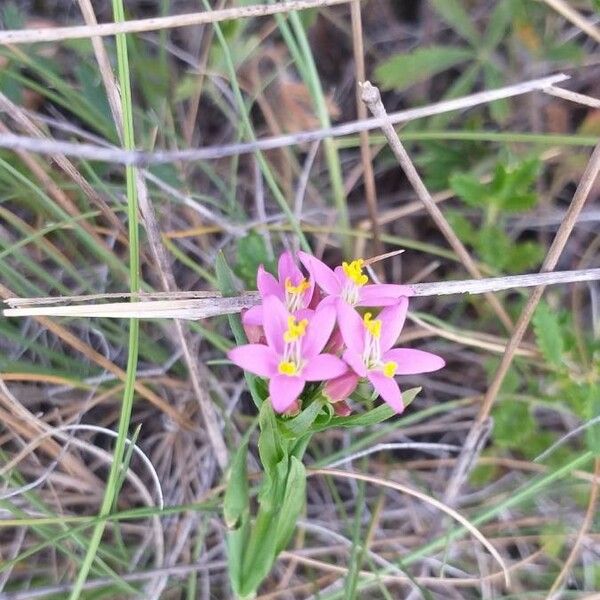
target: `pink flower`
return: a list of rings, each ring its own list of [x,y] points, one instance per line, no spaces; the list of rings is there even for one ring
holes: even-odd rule
[[[364,261],[360,258],[349,263],[345,262],[340,266],[333,270],[313,256],[304,252],[298,252],[300,260],[320,287],[331,297],[335,298],[338,304],[340,299],[346,304],[352,306],[386,306],[396,304],[400,297],[408,297],[414,294],[412,287],[392,284],[369,284],[368,276],[363,273]]]
[[[306,382],[322,382],[336,377],[347,371],[347,366],[340,358],[322,351],[331,334],[336,318],[335,308],[331,305],[323,304],[319,305],[310,319],[297,320],[286,308],[280,299],[273,295],[269,295],[263,300],[264,314],[264,328],[267,344],[248,344],[233,349],[227,354],[230,360],[245,370],[262,377],[269,378],[269,392],[273,408],[278,412],[284,412],[293,405],[300,395]]]
[[[278,280],[260,265],[257,275],[257,287],[263,301],[268,296],[274,296],[280,299],[292,315],[309,307],[314,291],[314,282],[307,280],[295,262],[292,255],[288,250],[281,254],[278,263]],[[248,325],[263,325],[263,305],[259,305],[249,309],[243,316],[243,324]]]
[[[341,302],[338,309],[338,321],[347,348],[342,357],[359,377],[366,377],[385,401],[397,412],[401,413],[404,407],[400,390],[394,378],[395,375],[407,375],[431,372],[442,368],[446,363],[441,357],[427,352],[405,348],[392,348],[402,330],[408,307],[408,298],[401,298],[397,305],[385,307],[375,320],[370,312],[365,313],[363,319],[353,308]]]

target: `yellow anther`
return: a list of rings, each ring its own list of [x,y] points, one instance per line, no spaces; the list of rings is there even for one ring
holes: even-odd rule
[[[297,369],[296,365],[292,362],[288,361],[281,361],[278,366],[278,373],[290,376],[297,374]]]
[[[291,315],[288,319],[288,328],[284,335],[284,342],[289,343],[296,341],[300,338],[304,336],[306,332],[306,328],[308,324],[308,320],[304,319],[299,322]]]
[[[386,362],[383,366],[383,372],[385,376],[390,377],[394,377],[395,374],[398,367],[397,363],[393,361],[388,361],[390,362]]]
[[[374,338],[380,338],[381,332],[382,324],[381,320],[375,319],[374,321],[372,318],[372,313],[366,312],[363,318],[363,322],[365,327]]]
[[[310,283],[305,279],[307,278],[302,278],[299,284],[295,286],[292,283],[291,278],[287,277],[285,281],[285,288],[286,292],[295,295],[299,295],[303,293],[310,288]]]
[[[358,286],[363,286],[368,283],[369,280],[367,275],[363,274],[362,269],[363,271],[364,259],[358,259],[349,263],[345,262],[342,263],[342,267],[345,274],[350,280]]]

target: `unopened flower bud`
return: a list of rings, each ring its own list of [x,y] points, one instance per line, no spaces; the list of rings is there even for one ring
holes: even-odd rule
[[[326,397],[334,404],[345,400],[353,393],[357,386],[358,382],[358,376],[353,371],[349,370],[347,372],[340,376],[330,380],[326,384],[323,392]]]

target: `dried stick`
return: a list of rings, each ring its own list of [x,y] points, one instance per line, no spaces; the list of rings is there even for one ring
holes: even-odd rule
[[[218,146],[171,151],[130,151],[108,145],[104,146],[85,143],[77,143],[12,135],[0,135],[0,147],[10,149],[22,149],[42,154],[53,155],[57,153],[84,159],[142,166],[175,162],[189,162],[203,160],[213,160],[226,157],[281,148],[287,146],[305,144],[331,137],[350,135],[379,128],[386,123],[396,124],[457,110],[462,110],[501,99],[508,98],[543,89],[569,79],[568,75],[558,74],[552,76],[528,81],[513,85],[469,95],[459,98],[435,103],[419,108],[405,110],[390,114],[384,119],[370,118],[321,129],[265,138],[255,141]]]
[[[117,34],[145,32],[200,25],[235,19],[266,16],[301,10],[344,4],[351,0],[296,0],[272,4],[263,4],[238,7],[219,10],[145,19],[133,20],[125,22],[105,23],[96,25],[61,27],[46,29],[9,30],[0,33],[0,45],[15,44],[26,44],[44,42],[60,42],[66,40],[88,38],[98,36],[111,36]]]
[[[482,430],[510,366],[514,355],[523,338],[530,321],[545,289],[543,284],[534,289],[515,326],[503,356],[481,406],[477,416],[465,440],[462,452],[449,480],[445,497],[445,502],[452,505],[477,456],[476,445],[481,436]],[[580,181],[569,208],[548,252],[547,256],[542,266],[542,272],[552,271],[556,266],[579,215],[584,206],[589,194],[592,189],[600,171],[600,142],[595,148]]]
[[[363,177],[367,207],[372,226],[374,255],[380,255],[384,252],[379,233],[377,197],[375,180],[372,162],[368,131],[361,131],[359,136]],[[352,0],[351,7],[351,15],[353,50],[357,83],[364,81],[366,78],[362,21],[360,0]],[[367,108],[361,100],[360,88],[357,84],[356,92],[356,102],[357,116],[360,121],[368,118]]]
[[[198,362],[192,351],[188,328],[179,320],[174,320],[175,333],[181,347],[192,385],[215,457],[220,468],[224,470],[228,464],[228,454],[213,404],[207,391],[207,386],[203,383]],[[154,208],[150,201],[144,176],[136,170],[139,208],[147,235],[151,256],[156,265],[161,285],[166,292],[173,292],[177,287],[166,252],[164,248]],[[96,36],[92,41],[96,58],[102,75],[102,80],[111,103],[111,109],[121,138],[122,136],[122,101],[102,39]],[[96,25],[96,17],[89,0],[79,0],[81,9],[88,24]]]
[[[582,15],[563,0],[544,0],[548,5],[577,27],[586,33],[596,41],[600,43],[600,30],[592,23],[585,19]]]
[[[387,114],[378,89],[367,81],[362,86],[362,99],[375,117],[384,120],[382,130],[388,141],[393,152],[417,195],[436,224],[469,273],[469,274],[478,279],[482,278],[482,274],[468,252],[451,227],[424,184],[399,138],[392,124],[385,121]],[[486,298],[503,324],[510,330],[512,326],[512,322],[509,316],[497,298],[490,293],[486,293]]]
[[[78,305],[71,303],[102,299],[131,298],[132,294],[102,294],[86,296],[37,298],[10,298],[5,301],[11,307],[3,310],[5,317],[50,316],[123,318],[150,318],[201,319],[239,312],[243,309],[253,307],[261,301],[257,292],[248,292],[238,297],[223,297],[215,292],[166,292],[168,293],[139,294],[133,296],[140,301],[134,303],[128,302],[99,303]],[[475,294],[537,286],[600,280],[600,268],[569,271],[542,273],[460,281],[419,283],[411,285],[412,296],[434,296],[466,293]]]

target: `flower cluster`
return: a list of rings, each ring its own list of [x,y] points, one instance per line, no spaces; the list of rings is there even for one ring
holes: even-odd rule
[[[290,252],[283,252],[278,263],[278,279],[260,266],[257,276],[257,285],[262,303],[243,314],[245,328],[255,334],[251,337],[258,342],[236,347],[228,353],[230,360],[245,370],[269,380],[269,394],[273,408],[279,413],[299,410],[302,394],[307,382],[317,382],[319,391],[333,403],[337,413],[345,416],[351,411],[345,401],[355,390],[360,380],[367,379],[383,400],[399,413],[404,409],[401,392],[394,376],[432,372],[444,367],[444,360],[438,356],[424,351],[394,347],[402,329],[408,308],[408,297],[413,295],[412,287],[392,284],[371,284],[364,270],[364,261],[359,259],[332,269],[311,255],[299,251],[298,256],[308,275],[303,274]],[[367,311],[358,312],[357,307],[369,307]],[[382,308],[378,314],[374,314],[373,308]]]

